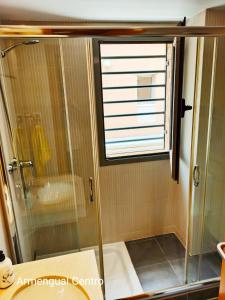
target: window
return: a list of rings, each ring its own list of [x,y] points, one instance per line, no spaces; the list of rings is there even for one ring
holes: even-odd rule
[[[97,42],[94,47],[94,54],[96,82],[96,96],[98,115],[99,138],[101,153],[101,160],[102,164],[106,164],[122,162],[127,162],[134,160],[168,158],[170,143],[171,119],[170,121],[171,109],[172,63],[172,41],[144,42]]]

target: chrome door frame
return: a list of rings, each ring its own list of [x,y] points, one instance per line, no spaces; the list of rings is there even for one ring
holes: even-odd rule
[[[8,216],[6,204],[6,200],[4,192],[4,186],[6,186],[11,198],[11,191],[10,186],[8,180],[8,173],[5,167],[6,163],[5,162],[1,138],[0,139],[0,200],[3,212],[3,220],[6,228],[7,240],[9,246],[10,256],[12,260],[13,264],[20,263],[21,263],[22,259],[21,251],[19,242],[18,233],[17,227],[15,219],[14,208],[13,211],[13,224],[12,224],[15,233],[13,234],[9,225],[8,218]],[[17,252],[16,250],[17,247]]]
[[[218,37],[225,36],[225,26],[156,26],[146,22],[139,23],[129,22],[115,22],[111,23],[97,22],[91,23],[76,23],[73,25],[30,25],[25,26],[23,25],[0,25],[0,39],[15,38],[35,38],[33,37],[42,38],[64,38],[97,37],[132,37],[136,38],[141,37],[178,37],[176,36],[185,37]],[[207,282],[212,281],[218,284],[220,278],[216,278],[213,280],[205,281]],[[190,191],[189,196],[189,204],[192,200],[192,194]],[[188,242],[189,236],[188,234],[186,243],[187,247],[187,255],[188,251]],[[192,176],[190,176],[190,188],[192,185]],[[198,281],[194,286],[202,285]],[[190,169],[192,170],[193,164],[192,160]],[[190,286],[190,284],[182,287],[184,288]],[[192,137],[192,144],[193,142],[193,135]],[[190,221],[190,216],[188,218]],[[161,297],[162,293],[160,293]]]
[[[44,38],[59,37],[65,38],[72,37],[105,37],[103,36],[112,37],[138,37],[159,36],[163,37],[167,36],[172,37],[180,36],[187,37],[211,36],[212,37],[225,35],[225,26],[156,26],[146,22],[115,22],[111,23],[107,22],[91,22],[89,23],[74,23],[74,25],[8,25],[0,25],[0,38],[16,38],[27,37],[25,38],[34,37]]]

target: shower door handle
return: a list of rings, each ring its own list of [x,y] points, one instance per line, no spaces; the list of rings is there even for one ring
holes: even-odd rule
[[[222,243],[217,244],[217,250],[223,260],[225,260],[225,251],[224,253],[225,249],[225,242],[220,242]]]
[[[93,177],[89,177],[89,188],[90,202],[93,202],[94,200],[93,185]]]
[[[199,167],[197,164],[195,167],[194,165],[193,174],[193,178],[194,186],[197,187],[199,186],[200,180],[200,172]]]

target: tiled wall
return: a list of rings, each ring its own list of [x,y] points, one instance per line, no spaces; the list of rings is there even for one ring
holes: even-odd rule
[[[103,233],[103,241],[106,243],[125,240],[132,240],[161,234],[171,232],[176,232],[174,217],[175,205],[174,196],[171,197],[173,183],[170,174],[170,169],[169,160],[163,160],[159,161],[152,161],[100,167],[100,179],[101,199],[102,211]]]

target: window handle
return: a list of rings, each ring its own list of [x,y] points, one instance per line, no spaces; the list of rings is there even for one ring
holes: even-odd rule
[[[192,106],[188,105],[185,104],[185,99],[181,99],[181,118],[184,118],[186,110],[187,111],[192,110]]]
[[[194,186],[197,187],[199,186],[200,180],[200,173],[199,166],[197,165],[195,166],[194,167],[193,172],[193,176]]]
[[[89,177],[89,195],[90,199],[89,197],[91,203],[92,202],[94,201],[93,184],[93,177]]]

